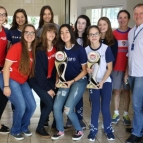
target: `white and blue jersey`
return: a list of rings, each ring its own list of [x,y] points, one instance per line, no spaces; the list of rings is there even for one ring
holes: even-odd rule
[[[91,52],[94,52],[95,51],[99,53],[100,55],[100,63],[98,71],[96,76],[96,80],[97,82],[101,82],[104,76],[107,69],[107,63],[114,61],[114,57],[112,53],[111,48],[106,45],[102,43],[101,43],[99,48],[95,49],[91,48],[93,47],[88,46],[85,48],[87,55]],[[112,81],[110,75],[106,80],[105,82],[110,82]],[[96,68],[96,66],[92,67],[94,68]],[[95,69],[93,70],[96,71]]]
[[[78,75],[79,75],[82,70],[82,65],[86,64],[87,62],[87,55],[85,49],[81,46],[77,44],[75,44],[72,48],[68,49],[70,48],[65,48],[64,50],[67,55],[68,60],[67,67],[65,73],[65,77],[66,81],[72,80],[73,79]]]
[[[12,45],[21,41],[21,31],[19,29],[15,28],[16,29],[10,29],[8,32],[8,37],[7,35],[8,41],[10,41]]]

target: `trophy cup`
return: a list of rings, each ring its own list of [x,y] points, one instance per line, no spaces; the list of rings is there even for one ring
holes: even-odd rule
[[[67,56],[65,52],[59,51],[55,54],[55,60],[56,58],[55,63],[55,65],[57,70],[58,76],[59,74],[59,80],[57,84],[56,82],[56,87],[59,88],[66,86],[67,86],[67,84],[62,82],[66,82],[65,78],[64,75],[65,77],[65,72],[67,65]]]
[[[100,56],[98,52],[91,52],[88,54],[88,58],[87,67],[91,69],[93,66],[94,64],[94,73],[90,73],[89,76],[89,84],[87,86],[88,89],[96,89],[100,88],[97,86],[98,82],[96,80],[96,76],[99,68],[100,60]]]

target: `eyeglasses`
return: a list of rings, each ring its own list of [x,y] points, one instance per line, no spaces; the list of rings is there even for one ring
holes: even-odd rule
[[[0,13],[0,17],[6,17],[6,13]]]
[[[34,36],[35,34],[35,32],[24,31],[24,34],[28,36],[31,35],[29,36]]]
[[[101,34],[97,33],[93,33],[95,34],[91,33],[88,35],[91,37],[95,37],[93,36],[97,37]]]

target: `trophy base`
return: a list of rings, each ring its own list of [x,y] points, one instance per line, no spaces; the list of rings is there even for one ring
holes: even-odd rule
[[[96,85],[92,84],[89,84],[85,87],[88,89],[99,89]]]
[[[57,83],[56,86],[58,88],[63,88],[67,87],[67,85],[63,83]]]

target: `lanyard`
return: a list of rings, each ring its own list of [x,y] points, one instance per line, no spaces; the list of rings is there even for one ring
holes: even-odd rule
[[[132,45],[131,50],[134,50],[134,44],[135,40],[139,34],[143,29],[142,27],[140,30],[136,35],[135,37],[135,29],[134,32],[134,37]]]

